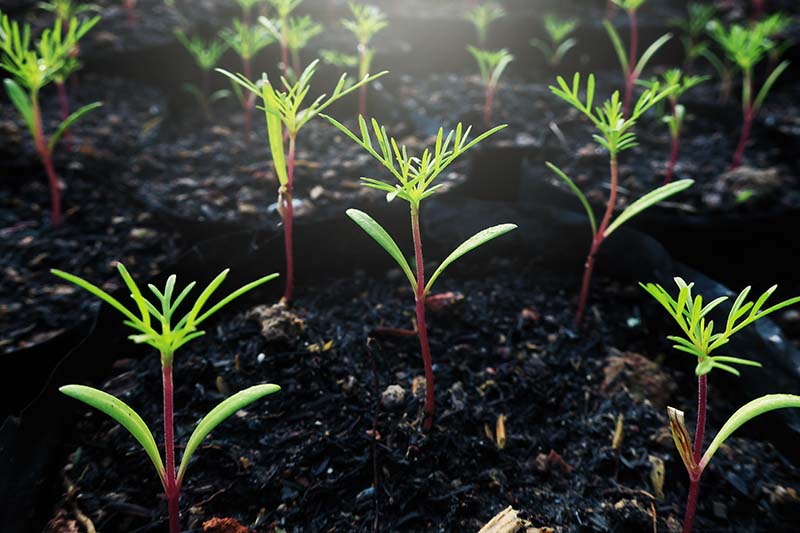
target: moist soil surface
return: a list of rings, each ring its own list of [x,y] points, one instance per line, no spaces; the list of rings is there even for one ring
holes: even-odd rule
[[[283,390],[227,420],[199,449],[188,472],[182,499],[183,527],[196,528],[211,518],[233,518],[257,531],[475,531],[509,504],[535,525],[566,531],[653,531],[679,531],[687,486],[686,475],[669,434],[665,412],[666,403],[683,408],[692,422],[696,381],[690,359],[671,351],[663,336],[670,331],[660,312],[637,290],[600,279],[581,336],[572,327],[574,289],[536,271],[535,265],[495,259],[479,270],[464,269],[441,283],[438,290],[463,292],[437,311],[429,307],[429,329],[436,374],[437,417],[430,434],[419,431],[424,383],[417,339],[378,328],[413,328],[413,296],[397,270],[377,277],[363,273],[313,289],[300,287],[293,307],[264,305],[225,319],[175,357],[176,438],[183,444],[195,423],[227,394],[261,382],[278,383]],[[165,506],[153,468],[130,436],[101,414],[87,411],[64,440],[62,479],[69,489],[54,509],[50,530],[63,531],[78,509],[101,531],[164,531]],[[768,443],[734,437],[719,451],[703,480],[696,531],[787,531],[800,515],[797,493],[800,473]],[[112,375],[100,387],[126,401],[143,416],[160,440],[160,364],[156,353],[138,360],[119,352]],[[709,431],[711,435],[741,402],[715,389],[712,375]],[[620,447],[612,449],[612,439],[618,419],[622,427]],[[498,418],[504,419],[505,444],[498,445]],[[652,471],[663,463],[664,483],[653,481]]]

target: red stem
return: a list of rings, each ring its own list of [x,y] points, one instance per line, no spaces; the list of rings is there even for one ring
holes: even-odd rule
[[[293,200],[292,196],[293,186],[293,178],[295,162],[295,138],[290,135],[289,142],[289,151],[287,159],[287,171],[288,179],[287,184],[283,193],[284,213],[284,233],[286,264],[286,282],[283,300],[288,301],[292,300],[294,279],[293,258],[292,226],[293,222]]]
[[[52,156],[44,136],[41,112],[38,103],[38,95],[34,94],[32,98],[32,104],[34,115],[34,140],[36,148],[45,169],[48,180],[51,196],[51,222],[54,228],[59,227],[62,221],[60,192],[59,187],[59,181],[52,160]]]
[[[174,441],[174,422],[172,364],[171,358],[167,361],[162,354],[163,403],[164,419],[165,457],[166,461],[165,472],[166,479],[165,492],[168,505],[170,533],[180,533],[180,520],[179,507],[180,487],[176,480]]]
[[[65,84],[64,82],[56,82],[60,102],[61,120],[64,121],[69,117],[69,106],[68,97]],[[71,130],[67,130],[64,135],[66,145],[66,149],[68,152],[72,152],[73,146]]]
[[[691,533],[693,527],[693,523],[696,511],[699,492],[699,476],[695,479],[691,479],[686,509],[683,526],[682,533]]]
[[[244,104],[245,118],[245,139],[249,141],[251,137],[252,125],[252,112],[255,102],[255,94],[249,91],[245,98]],[[243,57],[243,66],[246,78],[250,81],[252,79],[251,72],[251,64],[249,59]]]
[[[637,15],[635,10],[628,10],[630,25],[630,41],[628,65],[628,72],[626,78],[626,85],[623,106],[623,116],[628,117],[632,103],[634,85],[638,77],[635,70],[638,51],[638,24]]]
[[[752,19],[756,21],[762,19],[765,9],[765,0],[753,0],[752,5],[753,10],[752,13]]]
[[[673,180],[674,171],[677,161],[679,153],[680,143],[680,139],[677,135],[672,137],[671,143],[671,147],[670,156],[665,175],[664,185],[669,183]]]
[[[735,170],[740,166],[743,158],[747,143],[749,139],[752,123],[755,113],[751,105],[746,108],[744,115],[744,120],[741,134],[738,145],[733,157],[731,169]]]
[[[707,405],[707,375],[703,375],[698,378],[698,410],[694,446],[693,454],[695,462],[699,464],[701,459],[705,427],[706,423]]]
[[[579,326],[583,317],[587,301],[594,265],[596,255],[605,238],[604,233],[610,223],[616,204],[618,184],[618,168],[616,156],[612,156],[610,162],[611,186],[609,199],[605,213],[596,234],[593,238],[591,247],[586,261],[577,311],[575,319],[575,327]]]
[[[492,121],[492,110],[495,92],[495,86],[492,84],[487,85],[486,98],[484,109],[484,121],[486,126],[490,128]]]
[[[135,0],[125,0],[125,8],[129,24],[133,25],[136,21]]]
[[[425,316],[425,279],[419,219],[419,207],[412,205],[411,216],[413,238],[417,271],[416,310],[417,325],[421,350],[424,366],[426,383],[425,416],[423,423],[423,431],[428,432],[432,425],[435,409],[434,377]]]

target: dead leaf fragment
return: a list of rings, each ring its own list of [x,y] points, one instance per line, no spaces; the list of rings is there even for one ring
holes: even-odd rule
[[[649,475],[652,488],[656,496],[659,500],[663,500],[664,496],[663,488],[665,477],[665,467],[664,462],[659,456],[649,455],[648,460],[651,465],[650,475]]]

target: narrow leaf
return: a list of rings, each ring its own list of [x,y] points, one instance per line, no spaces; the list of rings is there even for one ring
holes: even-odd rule
[[[562,179],[578,198],[583,206],[589,219],[593,236],[596,236],[597,232],[597,227],[594,213],[588,200],[581,190],[577,186],[562,170],[550,162],[546,162],[546,164],[558,177]]]
[[[632,203],[612,222],[604,232],[606,238],[623,224],[645,210],[665,199],[686,189],[693,185],[694,181],[690,179],[684,179],[665,185],[654,190]]]
[[[371,237],[394,259],[406,276],[411,284],[413,290],[416,292],[417,288],[417,282],[407,261],[396,243],[392,238],[377,222],[364,212],[354,209],[348,209],[345,213]]]

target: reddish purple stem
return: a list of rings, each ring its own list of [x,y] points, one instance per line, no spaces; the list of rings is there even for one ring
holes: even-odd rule
[[[630,40],[628,66],[628,71],[626,77],[626,84],[623,105],[623,116],[628,117],[632,103],[634,86],[638,76],[636,72],[636,65],[638,50],[638,27],[637,12],[632,9],[628,11],[630,23]]]
[[[493,103],[496,89],[495,85],[490,83],[487,87],[486,93],[486,97],[484,109],[484,120],[486,127],[490,127],[492,122],[492,115]]]
[[[423,431],[428,432],[432,425],[435,409],[434,375],[432,367],[432,361],[428,338],[425,311],[425,286],[424,263],[423,259],[418,207],[412,205],[411,216],[413,238],[417,271],[417,288],[415,296],[417,326],[424,367],[426,384],[425,413],[423,424]]]
[[[733,157],[731,168],[734,170],[740,167],[750,135],[753,119],[755,115],[755,112],[751,104],[749,105],[744,112],[744,118],[743,125],[739,141]]]
[[[286,279],[285,292],[283,298],[287,302],[291,300],[293,295],[294,274],[293,263],[293,242],[292,238],[293,222],[293,179],[295,163],[295,138],[290,136],[289,141],[289,151],[287,159],[287,184],[283,193],[284,215],[284,236],[286,263]]]
[[[165,470],[165,494],[167,499],[169,518],[169,525],[170,533],[180,533],[180,513],[179,508],[180,488],[176,479],[174,440],[174,417],[173,396],[172,361],[165,361],[162,354],[163,401],[165,452],[166,465]]]
[[[34,95],[32,104],[34,116],[34,140],[36,148],[45,169],[48,180],[51,196],[51,224],[56,228],[60,226],[62,220],[61,205],[61,201],[58,177],[56,173],[52,159],[52,154],[45,139],[44,134],[41,113],[38,103],[38,99]]]
[[[66,87],[64,82],[56,82],[59,97],[61,116],[61,120],[65,122],[69,115],[69,102]],[[72,135],[70,130],[67,130],[64,135],[66,145],[66,149],[68,152],[72,152],[73,146]]]

